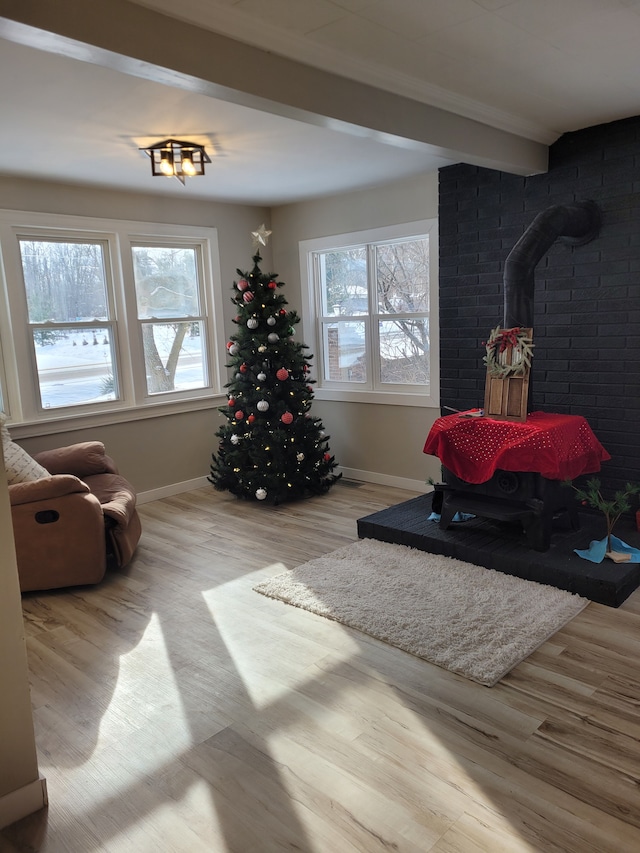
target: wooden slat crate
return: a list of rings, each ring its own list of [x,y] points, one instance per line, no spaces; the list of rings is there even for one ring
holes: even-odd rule
[[[510,376],[503,378],[492,376],[489,368],[487,368],[485,387],[484,412],[486,417],[490,417],[494,419],[518,422],[525,422],[527,418],[527,410],[530,370],[530,366],[525,366],[522,374]],[[503,353],[499,357],[500,364],[511,365],[522,359],[518,347],[507,346]],[[522,329],[529,339],[532,339],[533,329]]]

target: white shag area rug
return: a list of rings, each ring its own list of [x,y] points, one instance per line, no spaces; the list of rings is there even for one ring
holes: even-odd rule
[[[257,584],[254,588],[259,593],[337,621],[486,686],[492,686],[588,605],[588,600],[574,594],[446,557],[370,539],[363,539]]]

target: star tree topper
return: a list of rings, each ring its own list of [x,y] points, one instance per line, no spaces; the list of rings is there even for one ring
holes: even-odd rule
[[[264,222],[255,232],[251,232],[253,240],[254,248],[258,248],[261,246],[266,246],[268,239],[272,232],[272,231],[266,229]]]

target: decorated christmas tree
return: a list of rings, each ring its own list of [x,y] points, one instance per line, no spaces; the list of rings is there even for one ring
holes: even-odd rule
[[[234,322],[238,328],[226,345],[233,379],[226,384],[228,403],[219,409],[226,421],[215,433],[220,440],[217,454],[213,453],[209,479],[219,491],[227,490],[239,497],[276,504],[327,492],[340,476],[333,473],[336,463],[328,448],[329,437],[325,434],[321,420],[310,413],[313,397],[312,381],[309,377],[311,355],[307,354],[308,347],[294,339],[295,327],[300,320],[296,312],[287,310],[287,301],[280,291],[284,284],[275,273],[263,274],[260,268],[261,257],[258,251],[253,257],[253,269],[249,272],[237,271],[239,278],[234,284],[233,300],[237,313]],[[253,234],[264,244],[268,233],[263,227]]]

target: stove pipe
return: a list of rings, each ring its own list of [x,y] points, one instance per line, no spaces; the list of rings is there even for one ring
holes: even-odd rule
[[[503,282],[504,286],[504,311],[503,328],[521,327],[526,328],[533,327],[534,301],[534,270],[540,260],[558,238],[571,245],[578,246],[588,243],[598,235],[601,219],[599,207],[591,200],[568,205],[554,205],[538,214],[511,251],[505,263]]]

